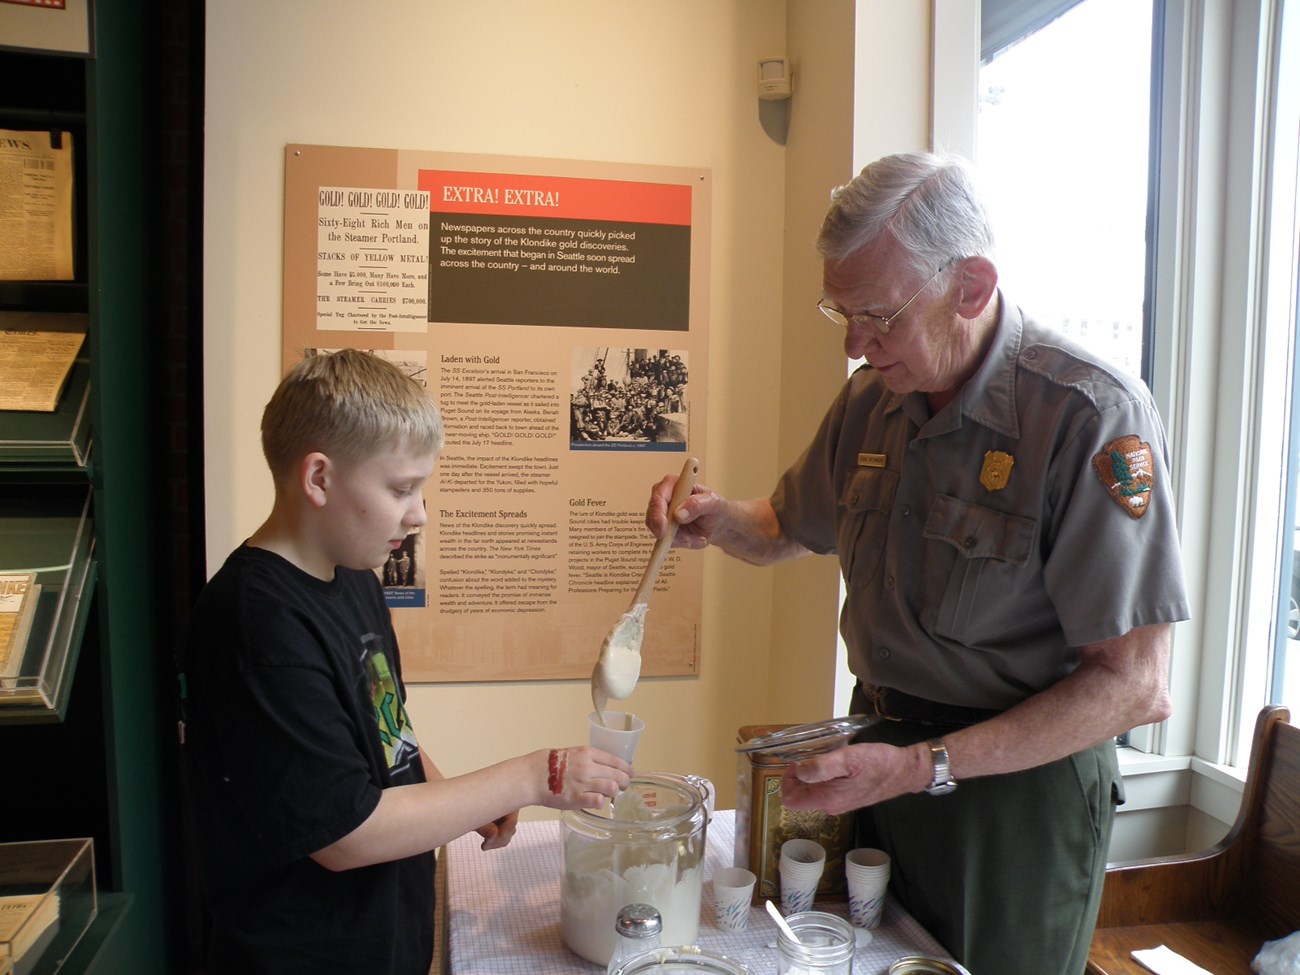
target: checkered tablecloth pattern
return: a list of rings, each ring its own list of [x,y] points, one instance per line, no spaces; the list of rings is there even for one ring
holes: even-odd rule
[[[603,975],[603,969],[574,954],[563,942],[560,921],[560,879],[563,871],[562,824],[552,821],[522,823],[510,846],[487,853],[479,849],[480,839],[473,832],[447,846],[437,868],[446,874],[450,975]],[[715,923],[711,878],[714,870],[733,865],[734,810],[718,811],[707,829],[704,881],[698,947],[729,956],[747,966],[753,975],[769,975],[776,970],[776,926],[760,905],[752,909],[745,932],[722,932]],[[857,950],[854,960],[854,975],[885,975],[890,964],[902,955],[921,954],[949,959],[939,944],[891,898],[870,944]],[[846,903],[817,904],[815,908],[846,917]]]

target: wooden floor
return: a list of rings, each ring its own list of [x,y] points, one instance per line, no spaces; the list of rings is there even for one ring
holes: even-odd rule
[[[1131,956],[1131,951],[1158,947],[1162,944],[1184,957],[1194,958],[1199,965],[1216,975],[1251,975],[1248,961],[1244,963],[1239,959],[1252,959],[1267,939],[1252,925],[1243,921],[1225,923],[1219,921],[1202,923],[1158,924],[1100,929],[1091,949],[1088,970],[1089,975],[1150,975],[1149,971]]]

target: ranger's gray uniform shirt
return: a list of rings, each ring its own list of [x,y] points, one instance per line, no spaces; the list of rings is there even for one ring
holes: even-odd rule
[[[805,453],[782,478],[770,500],[786,534],[816,554],[838,553],[848,593],[840,621],[851,670],[860,679],[934,701],[980,708],[1004,709],[1056,683],[1077,667],[1078,647],[1123,635],[1137,627],[1189,618],[1163,429],[1150,393],[1140,381],[1101,363],[1080,346],[1024,316],[999,293],[1002,314],[987,358],[953,401],[931,418],[924,393],[892,394],[869,364],[857,370],[843,387]]]

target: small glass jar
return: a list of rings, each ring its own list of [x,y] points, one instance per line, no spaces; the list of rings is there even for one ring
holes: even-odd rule
[[[739,962],[726,956],[691,946],[682,946],[659,949],[637,956],[617,971],[615,975],[751,975],[751,971]]]
[[[792,941],[782,930],[777,933],[777,975],[851,975],[856,941],[855,931],[847,921],[835,915],[822,912],[804,912],[791,915],[785,919],[799,942]]]
[[[640,954],[660,947],[662,920],[659,911],[651,905],[636,903],[627,905],[619,911],[615,923],[615,948],[607,967],[607,975],[611,975],[632,958]]]

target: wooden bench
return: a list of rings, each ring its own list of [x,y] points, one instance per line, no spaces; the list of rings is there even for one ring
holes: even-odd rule
[[[1108,867],[1098,923],[1089,953],[1088,975],[1151,975],[1131,955],[1131,951],[1164,945],[1216,975],[1250,975],[1250,963],[1265,941],[1276,940],[1300,929],[1300,729],[1288,723],[1289,710],[1272,704],[1258,716],[1240,812],[1233,826],[1219,845],[1200,853],[1113,864]]]

